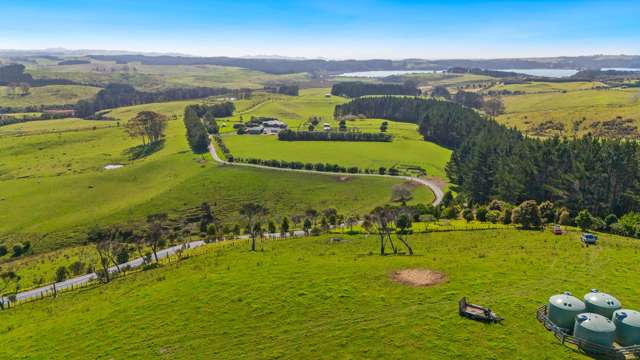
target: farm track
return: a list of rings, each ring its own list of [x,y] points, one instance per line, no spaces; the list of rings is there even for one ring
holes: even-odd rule
[[[240,166],[258,168],[277,171],[283,171],[305,173],[319,175],[339,176],[378,177],[382,177],[396,179],[401,179],[416,183],[420,185],[425,186],[431,190],[435,197],[433,204],[434,206],[440,204],[444,196],[444,192],[435,181],[416,177],[373,174],[356,174],[332,172],[323,172],[300,169],[278,168],[261,165],[253,164],[229,162],[221,159],[215,150],[215,146],[211,144],[209,148],[211,156],[215,162],[225,165],[234,166]]]

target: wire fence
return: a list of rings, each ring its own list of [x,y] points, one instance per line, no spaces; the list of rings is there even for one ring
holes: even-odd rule
[[[554,324],[548,317],[547,306],[543,305],[536,310],[536,317],[538,321],[542,323],[547,330],[551,331],[560,342],[564,345],[573,344],[576,350],[583,352],[588,355],[594,356],[600,359],[638,359],[640,356],[640,345],[636,345],[624,347],[616,346],[608,347],[597,344],[584,339],[578,338],[568,333],[566,329],[561,328]]]
[[[84,275],[94,275],[86,281],[61,286],[60,283],[50,283],[37,286],[43,289],[37,294],[21,299],[16,299],[16,294],[5,294],[0,300],[4,299],[2,309],[7,310],[16,306],[60,295],[75,290],[96,287],[107,283],[96,274],[96,273]],[[159,259],[157,263],[161,265],[176,263],[194,256],[199,256],[212,253],[229,246],[235,246],[240,243],[250,243],[251,239],[244,236],[232,236],[220,239],[219,241],[192,248],[188,247]],[[429,224],[424,229],[413,232],[416,233],[492,230],[505,230],[514,229],[514,227],[494,224],[437,225]],[[297,232],[266,234],[257,237],[256,241],[285,239],[314,236],[312,233]],[[126,276],[148,270],[147,266],[155,263],[144,263],[133,268],[123,266],[120,271],[110,272],[111,276],[110,281],[122,276]],[[340,235],[365,234],[367,232],[348,232],[346,227],[339,228],[335,227],[328,234]],[[34,289],[22,289],[21,293],[32,291]],[[218,246],[207,246],[215,243]]]

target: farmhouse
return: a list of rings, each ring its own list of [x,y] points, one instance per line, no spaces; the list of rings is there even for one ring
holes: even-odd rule
[[[265,127],[272,128],[280,128],[285,129],[287,128],[287,124],[279,120],[273,119],[274,120],[270,120],[262,121],[262,125]]]
[[[262,126],[254,126],[256,127],[251,127],[246,129],[245,132],[246,134],[250,134],[254,135],[261,134],[264,132],[264,127]]]

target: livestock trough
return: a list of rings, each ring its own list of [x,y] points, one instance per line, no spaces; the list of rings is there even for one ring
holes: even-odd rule
[[[490,323],[497,323],[505,320],[499,316],[489,308],[467,302],[466,297],[463,297],[459,302],[459,314],[464,317],[474,320],[479,321]]]

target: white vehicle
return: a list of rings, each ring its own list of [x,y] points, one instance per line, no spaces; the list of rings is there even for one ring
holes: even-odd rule
[[[597,236],[593,234],[589,233],[583,233],[581,237],[581,239],[585,244],[590,245],[595,245],[597,241]]]

